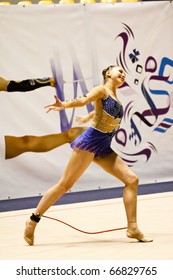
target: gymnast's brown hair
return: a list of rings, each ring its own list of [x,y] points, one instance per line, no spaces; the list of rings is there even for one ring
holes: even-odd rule
[[[108,68],[103,69],[102,73],[103,77],[104,84],[106,82],[107,76],[107,72],[113,68],[118,66],[116,65],[111,65],[107,67]]]

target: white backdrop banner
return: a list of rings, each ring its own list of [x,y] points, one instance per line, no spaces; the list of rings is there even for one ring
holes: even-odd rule
[[[35,196],[43,194],[46,190],[59,180],[67,163],[69,157],[72,151],[68,143],[59,147],[63,131],[80,125],[75,121],[75,116],[88,114],[93,108],[92,104],[85,107],[46,114],[44,106],[54,101],[53,95],[57,93],[61,99],[72,99],[85,94],[94,86],[102,83],[101,71],[109,65],[116,64],[122,66],[127,75],[126,83],[118,91],[118,96],[124,107],[124,116],[120,128],[112,142],[112,147],[140,177],[140,184],[169,181],[173,181],[173,36],[173,3],[163,1],[163,2],[105,4],[83,5],[79,4],[71,5],[44,5],[14,6],[0,7],[0,52],[1,56],[0,75],[6,79],[19,80],[31,78],[39,78],[52,75],[52,66],[58,81],[57,91],[52,86],[25,93],[15,92],[10,93],[0,92],[0,200],[11,198]],[[75,185],[71,191],[79,191],[122,186],[121,182],[107,174],[96,166],[93,163]]]

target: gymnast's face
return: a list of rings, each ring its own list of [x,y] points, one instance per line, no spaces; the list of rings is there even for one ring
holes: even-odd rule
[[[111,76],[109,77],[115,81],[118,87],[122,86],[125,81],[125,79],[126,75],[124,71],[121,67],[117,66],[113,67],[110,71],[109,69],[109,74],[107,75]]]

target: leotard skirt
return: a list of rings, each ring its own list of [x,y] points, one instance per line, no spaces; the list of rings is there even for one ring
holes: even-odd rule
[[[106,133],[107,132],[102,132],[92,127],[90,127],[85,131],[77,138],[71,143],[71,147],[73,148],[77,147],[76,148],[83,150],[86,150],[95,154],[95,157],[103,157],[108,155],[112,153],[113,151],[110,146],[111,145],[111,141],[115,134],[115,131]]]

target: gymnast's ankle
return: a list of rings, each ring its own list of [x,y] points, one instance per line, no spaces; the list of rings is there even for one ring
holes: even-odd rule
[[[138,227],[136,222],[128,222],[128,227],[126,228],[131,229],[133,229],[131,230],[138,228]]]
[[[41,217],[39,213],[35,215],[34,213],[29,217],[31,218],[27,220],[25,229],[24,234],[24,238],[26,242],[30,245],[33,245],[34,243],[34,233],[37,223],[40,221]]]
[[[30,217],[31,220],[36,222],[37,223],[40,221],[41,217],[42,216],[38,213],[36,214],[32,213],[32,215]]]
[[[150,238],[146,238],[144,235],[139,229],[136,222],[131,222],[133,223],[128,223],[128,225],[126,233],[127,237],[136,239],[140,242],[151,242],[154,240]]]

